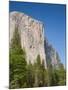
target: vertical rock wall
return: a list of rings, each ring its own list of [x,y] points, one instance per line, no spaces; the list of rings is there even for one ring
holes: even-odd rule
[[[45,51],[44,46],[44,28],[42,22],[40,22],[36,20],[31,17],[26,15],[23,13],[15,12],[11,12],[10,15],[10,43],[11,45],[11,41],[13,37],[13,35],[15,28],[19,28],[18,29],[21,39],[21,44],[22,48],[25,48],[26,52],[27,60],[28,64],[30,59],[31,63],[34,63],[35,62],[38,55],[40,55],[42,61],[43,59],[45,63],[45,69],[47,67],[46,62],[46,57],[45,53],[44,49]]]

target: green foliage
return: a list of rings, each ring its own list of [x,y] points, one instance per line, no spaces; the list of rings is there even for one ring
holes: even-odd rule
[[[34,86],[37,87],[47,86],[48,84],[48,73],[46,69],[45,68],[44,60],[41,61],[40,54],[39,56],[38,54],[37,58],[36,62],[37,61],[34,66],[35,68],[35,81]]]
[[[38,87],[41,81],[40,82],[41,71],[40,73],[41,69],[40,71],[41,66],[41,62],[40,55],[38,55],[36,61],[36,63],[34,65],[35,69],[34,70],[35,76],[35,80],[34,87]]]
[[[66,72],[63,65],[64,64],[60,64],[60,68],[57,72],[58,76],[59,76],[59,80],[58,85],[66,85]]]
[[[43,59],[41,66],[41,69],[42,73],[41,71],[42,77],[42,85],[44,86],[48,86],[49,84],[49,80],[48,71],[49,70],[45,69],[45,64]]]
[[[20,39],[21,41],[20,37],[17,26],[15,29],[14,35],[13,33],[13,38],[11,42],[11,47],[17,49],[17,48],[21,48],[21,43]]]
[[[10,67],[10,84],[9,82],[10,88],[14,89],[12,88],[23,88],[28,87],[26,88],[31,87],[39,87],[50,86],[65,85],[66,83],[66,74],[63,64],[60,64],[60,65],[59,69],[53,68],[50,62],[48,66],[46,70],[45,68],[45,64],[44,60],[41,60],[40,55],[37,56],[36,61],[34,64],[31,64],[30,60],[28,65],[26,61],[26,54],[25,49],[22,49],[21,47],[21,43],[19,33],[17,28],[16,27],[15,32],[11,43],[10,50],[10,55],[9,53],[10,57],[10,63],[9,61]]]
[[[58,69],[53,68],[52,65],[50,66],[48,71],[49,79],[49,83],[50,85],[48,86],[61,86],[66,84],[66,74],[63,64],[60,64],[60,68]]]
[[[29,64],[27,66],[27,87],[33,87],[34,83],[34,67],[31,63],[30,61]]]
[[[26,60],[26,56],[25,51],[21,49],[20,40],[19,36],[18,31],[19,30],[15,29],[14,37],[13,37],[11,46],[10,51],[10,88],[20,88],[24,87],[24,86],[26,82],[26,63],[27,65]]]
[[[10,80],[11,78],[10,82],[12,83],[13,81],[17,82],[15,84],[17,83],[17,87],[20,86],[18,87],[22,87],[23,83],[24,81],[25,83],[26,77],[26,64],[25,57],[22,55],[14,55],[16,54],[10,56]],[[12,86],[11,85],[11,87],[12,87]],[[15,88],[16,88],[16,87],[15,86]]]

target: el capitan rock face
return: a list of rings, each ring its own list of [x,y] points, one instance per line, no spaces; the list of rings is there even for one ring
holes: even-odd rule
[[[45,69],[47,67],[46,62],[46,55],[44,49],[44,28],[42,22],[36,20],[31,17],[26,15],[27,14],[16,12],[11,12],[10,15],[10,43],[11,45],[11,41],[13,37],[13,34],[15,30],[15,28],[19,28],[18,29],[21,39],[21,44],[22,48],[25,48],[27,59],[28,64],[30,59],[31,63],[34,63],[38,55],[40,55],[41,60],[44,60],[45,64]]]
[[[61,64],[60,60],[61,62],[59,55],[56,50],[55,50],[51,44],[50,45],[47,39],[47,38],[45,38],[44,43],[45,48],[46,58],[47,65],[48,67],[50,63],[53,67],[54,68],[58,68],[56,69],[60,68],[60,62]]]
[[[13,34],[15,30],[15,28],[18,28],[19,33],[21,40],[21,44],[22,48],[25,48],[26,52],[27,60],[28,64],[30,60],[32,64],[33,63],[35,62],[38,55],[40,55],[42,61],[43,59],[45,63],[45,67],[46,69],[49,63],[49,61],[52,65],[52,66],[57,68],[58,66],[59,68],[60,61],[59,56],[55,49],[49,44],[50,43],[46,41],[46,37],[44,42],[44,30],[43,23],[34,19],[31,17],[23,13],[17,12],[13,11],[15,12],[11,12],[10,15],[10,43],[11,45],[11,41],[13,37]]]

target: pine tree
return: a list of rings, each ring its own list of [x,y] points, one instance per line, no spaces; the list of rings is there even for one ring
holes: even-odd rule
[[[45,65],[44,60],[41,60],[40,55],[38,55],[36,60],[35,67],[35,85],[33,86],[38,87],[48,86],[48,73],[46,69],[45,70]]]
[[[19,33],[17,28],[16,28],[14,33],[10,48],[10,63],[9,61],[10,67],[10,84],[9,82],[10,88],[19,88],[26,87],[26,63],[27,65],[26,60],[26,55],[25,50],[22,50],[21,45]]]
[[[58,71],[57,69],[57,74],[59,78],[58,86],[59,85],[66,85],[66,72],[64,67],[62,63],[60,63],[60,67]]]
[[[28,65],[27,63],[27,87],[33,87],[34,83],[34,67],[31,63],[30,60]]]
[[[42,82],[42,86],[48,86],[49,84],[49,83],[48,71],[49,70],[45,69],[45,65],[44,60],[42,60],[41,69],[41,74],[42,80],[41,78]]]
[[[34,69],[35,79],[34,87],[38,87],[40,82],[40,72],[41,64],[41,60],[40,55],[38,55],[36,61],[34,65]]]

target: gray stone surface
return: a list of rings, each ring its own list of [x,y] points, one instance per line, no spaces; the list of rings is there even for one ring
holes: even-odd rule
[[[11,12],[10,15],[10,33],[9,31],[10,35],[10,45],[11,43],[11,39],[12,41],[14,31],[17,26],[21,39],[21,44],[22,48],[25,48],[26,52],[27,60],[28,64],[30,59],[31,63],[34,63],[36,60],[38,53],[40,56],[42,61],[43,59],[45,63],[45,69],[47,67],[46,62],[46,55],[44,49],[45,51],[44,46],[44,30],[43,23],[34,19],[31,17],[23,13],[18,12],[14,11],[15,12]]]
[[[58,53],[53,46],[49,43],[47,39],[45,38],[44,44],[45,46],[46,59],[47,65],[48,67],[50,63],[53,67],[58,69],[60,66],[61,61]]]

